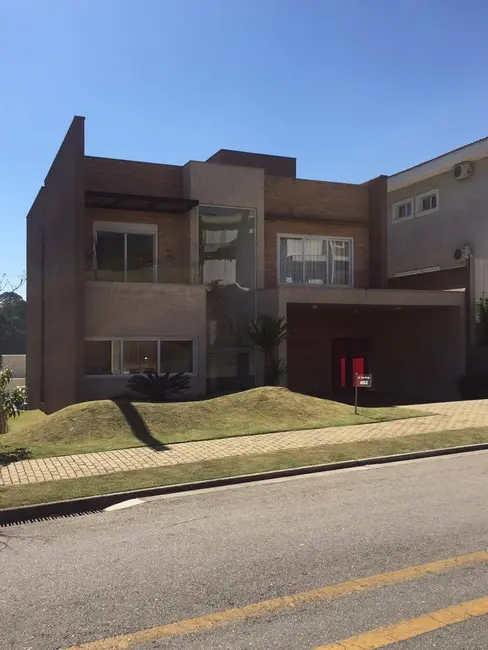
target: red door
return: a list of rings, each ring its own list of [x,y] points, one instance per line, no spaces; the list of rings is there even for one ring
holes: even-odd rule
[[[354,387],[354,374],[364,374],[368,372],[367,351],[367,339],[334,338],[333,341],[333,352],[332,356],[333,366],[332,370],[333,374],[333,386],[334,390],[342,390]]]

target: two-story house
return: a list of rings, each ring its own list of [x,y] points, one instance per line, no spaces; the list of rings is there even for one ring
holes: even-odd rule
[[[464,290],[466,298],[467,332],[468,347],[476,342],[475,318],[475,302],[488,288],[488,138],[484,138],[388,177],[388,264],[389,288]]]
[[[297,179],[295,158],[221,150],[204,162],[191,161],[181,166],[94,157],[84,154],[84,118],[75,117],[27,218],[28,306],[27,380],[30,406],[51,412],[78,401],[117,396],[125,389],[128,376],[148,370],[189,373],[193,396],[251,387],[260,381],[258,364],[246,338],[247,324],[260,312],[286,318],[289,334],[279,353],[289,368],[284,382],[292,389],[320,395],[351,388],[353,373],[371,372],[376,391],[435,400],[453,396],[455,378],[464,371],[464,297],[456,292],[387,290],[387,177],[380,177],[360,185]]]

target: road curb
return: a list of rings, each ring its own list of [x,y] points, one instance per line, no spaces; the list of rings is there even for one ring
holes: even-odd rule
[[[69,516],[103,510],[103,509],[121,501],[133,498],[140,498],[219,487],[256,482],[273,479],[325,472],[371,465],[375,465],[441,456],[472,452],[483,450],[488,450],[488,442],[477,444],[398,454],[386,456],[357,459],[325,464],[298,467],[230,477],[218,478],[195,482],[162,486],[79,498],[67,501],[51,502],[40,504],[0,510],[0,526],[47,518]]]

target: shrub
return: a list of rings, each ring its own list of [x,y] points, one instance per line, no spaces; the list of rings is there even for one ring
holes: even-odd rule
[[[476,315],[478,320],[480,324],[480,343],[484,344],[488,344],[488,297],[484,292],[475,304],[476,310]]]
[[[158,402],[164,402],[175,397],[181,392],[190,388],[190,378],[184,373],[180,373],[174,374],[170,373],[160,374],[153,372],[147,372],[141,374],[135,375],[130,378],[127,384],[128,390],[133,391],[141,395],[149,401]]]
[[[287,334],[287,325],[283,317],[276,317],[264,314],[259,316],[249,324],[247,334],[249,340],[253,347],[264,355],[265,385],[277,385],[281,376],[286,373],[286,364],[277,357],[280,344],[286,340]]]
[[[13,389],[9,389],[9,384],[12,378],[12,371],[10,368],[0,369],[0,433],[6,433],[8,429],[8,419],[20,416],[26,405],[26,391],[25,387],[17,387]]]

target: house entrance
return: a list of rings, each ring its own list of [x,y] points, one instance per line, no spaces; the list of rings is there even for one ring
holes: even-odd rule
[[[332,342],[332,371],[333,387],[334,391],[338,391],[354,387],[354,374],[365,374],[369,372],[368,353],[368,340],[364,338],[334,338]]]

